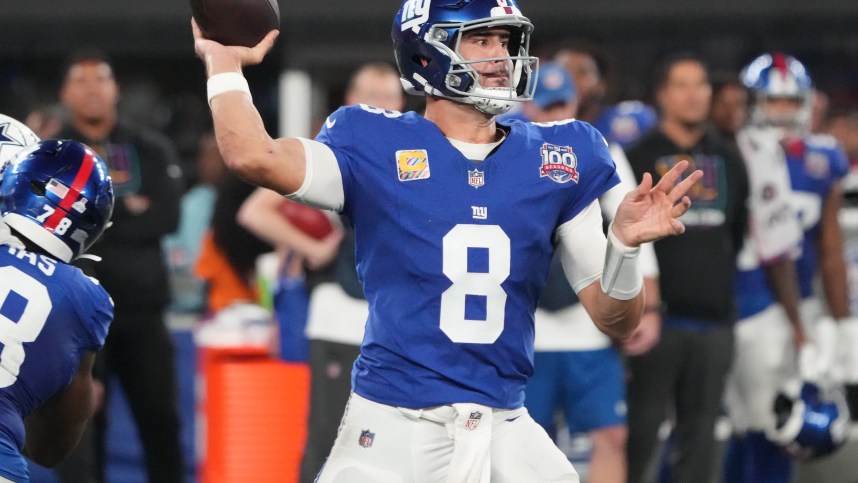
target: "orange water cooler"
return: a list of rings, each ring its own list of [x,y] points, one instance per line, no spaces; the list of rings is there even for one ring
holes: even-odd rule
[[[310,378],[308,365],[300,363],[286,363],[272,357],[267,347],[250,346],[246,347],[200,347],[199,352],[199,368],[197,388],[198,412],[197,434],[200,462],[200,482],[205,483],[289,483],[298,481],[300,464],[306,437]]]

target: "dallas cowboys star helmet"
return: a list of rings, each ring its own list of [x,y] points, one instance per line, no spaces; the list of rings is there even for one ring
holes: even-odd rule
[[[404,89],[410,94],[435,96],[473,105],[480,111],[492,115],[508,112],[515,103],[532,99],[538,67],[538,58],[529,55],[529,46],[533,25],[521,12],[515,0],[405,0],[394,18],[392,33],[396,60]],[[511,32],[508,46],[509,56],[492,58],[465,60],[459,51],[460,40],[466,34],[480,29],[503,28]],[[490,87],[481,85],[474,63],[506,61],[509,80],[507,87]]]
[[[16,155],[27,147],[39,141],[38,136],[24,124],[11,117],[0,113],[0,168],[12,159]]]
[[[78,141],[64,140],[52,140],[37,143],[19,154],[0,171],[0,215],[5,223],[26,238],[56,258],[68,263],[83,254],[101,235],[110,222],[114,201],[112,184],[105,162],[88,147]]]

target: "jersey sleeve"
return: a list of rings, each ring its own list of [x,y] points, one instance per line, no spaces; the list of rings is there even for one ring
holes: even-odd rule
[[[114,315],[113,301],[97,279],[80,274],[76,287],[70,291],[69,296],[72,300],[79,319],[85,328],[88,346],[83,349],[95,351],[100,350],[103,346]]]
[[[320,132],[315,140],[327,146],[334,154],[340,174],[343,192],[343,205],[341,210],[346,208],[350,195],[354,190],[354,170],[356,157],[353,127],[351,125],[353,118],[348,107],[341,107],[327,118]]]
[[[563,212],[560,221],[561,225],[572,219],[605,193],[620,182],[614,162],[609,151],[607,142],[601,134],[589,124],[582,122],[578,122],[567,125],[572,129],[578,130],[577,135],[578,141],[572,145],[577,152],[578,158],[577,162],[579,173],[578,188]]]

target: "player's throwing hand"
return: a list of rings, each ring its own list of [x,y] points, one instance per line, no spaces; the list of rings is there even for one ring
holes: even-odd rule
[[[225,46],[215,41],[204,38],[200,29],[193,17],[191,21],[195,44],[195,52],[205,63],[209,70],[224,71],[240,71],[243,66],[260,64],[265,56],[273,46],[276,39],[279,34],[279,30],[271,30],[255,47]],[[220,65],[222,61],[224,69],[214,65],[216,59]]]

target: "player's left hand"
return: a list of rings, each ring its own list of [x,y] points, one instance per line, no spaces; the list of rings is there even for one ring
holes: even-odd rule
[[[666,236],[683,234],[686,228],[678,218],[685,214],[691,205],[691,199],[684,194],[703,176],[702,171],[696,170],[680,182],[676,183],[690,164],[684,160],[678,163],[663,176],[655,187],[650,173],[645,173],[641,182],[635,189],[626,194],[618,209],[612,224],[615,236],[626,246],[636,247],[643,243],[657,240]]]
[[[641,317],[640,323],[629,338],[620,342],[624,354],[631,356],[636,356],[641,355],[649,351],[660,340],[661,330],[661,315],[656,312],[645,312]]]

